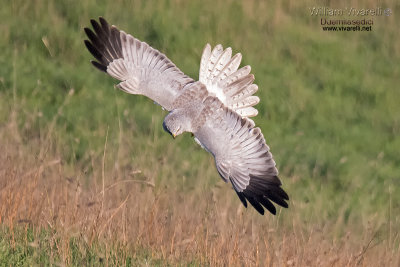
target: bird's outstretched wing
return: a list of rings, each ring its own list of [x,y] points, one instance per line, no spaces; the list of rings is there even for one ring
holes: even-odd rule
[[[124,32],[119,30],[114,26],[110,26],[104,18],[100,17],[99,22],[91,20],[94,32],[88,28],[84,29],[89,39],[85,41],[86,47],[98,61],[92,61],[93,65],[102,71],[121,81],[117,87],[128,93],[145,95],[168,110],[172,110],[174,101],[194,80],[187,76],[174,65],[164,54]]]
[[[211,51],[211,47],[207,45],[203,53],[200,69],[200,82],[196,82],[181,72],[164,54],[118,29],[114,26],[110,26],[103,18],[99,18],[99,22],[91,20],[94,31],[84,28],[89,40],[85,40],[85,44],[97,61],[92,61],[94,66],[121,81],[117,86],[123,91],[133,94],[142,94],[152,99],[169,111],[194,99],[203,103],[203,108],[199,117],[194,120],[195,127],[193,133],[203,146],[213,154],[219,174],[226,181],[230,181],[243,204],[247,207],[248,200],[259,213],[264,214],[264,207],[274,214],[276,210],[271,201],[283,207],[287,207],[288,196],[282,188],[272,155],[259,128],[254,128],[254,122],[246,118],[257,115],[257,111],[253,106],[259,102],[259,98],[253,95],[259,88],[253,84],[254,77],[250,72],[250,67],[246,66],[238,70],[241,59],[240,53],[231,58],[231,48],[225,50],[219,45]]]
[[[232,50],[229,46],[225,51],[219,43],[212,51],[210,44],[207,44],[203,51],[200,67],[199,77],[199,81],[206,85],[208,91],[219,99],[224,105],[238,113],[243,117],[252,117],[257,115],[258,111],[253,106],[259,103],[260,99],[256,96],[252,96],[258,89],[257,85],[253,83],[254,79],[254,75],[249,73],[251,72],[251,66],[245,66],[239,69],[238,70],[242,57],[240,53],[237,54],[232,57]]]
[[[247,207],[247,200],[259,213],[264,214],[264,208],[276,215],[276,210],[272,202],[287,208],[288,204],[285,200],[289,199],[287,194],[281,187],[281,182],[278,177],[278,173],[271,153],[259,128],[254,128],[254,124],[246,118],[242,118],[236,113],[227,108],[215,97],[208,96],[204,103],[206,107],[203,112],[203,116],[207,116],[206,122],[194,134],[204,147],[214,156],[217,169],[222,178],[226,181],[230,181],[243,204]]]

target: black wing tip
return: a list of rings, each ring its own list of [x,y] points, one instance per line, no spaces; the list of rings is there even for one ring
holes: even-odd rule
[[[109,32],[111,27],[105,18],[101,16],[99,16],[98,18],[98,22],[96,19],[90,19],[90,22],[92,26],[96,32],[97,34],[100,29],[101,29],[105,31],[105,32]]]
[[[84,27],[84,30],[87,35],[89,33],[87,32],[92,32],[90,28],[86,27]]]
[[[96,19],[90,19],[90,22],[93,27],[97,27],[99,25]]]
[[[84,27],[84,31],[88,38],[89,39],[84,41],[86,47],[96,60],[97,61],[92,61],[92,64],[101,71],[106,72],[107,67],[110,63],[116,59],[123,57],[122,48],[120,40],[119,30],[115,27],[111,27],[108,23],[104,18],[100,16],[98,20],[92,19],[90,21],[93,29],[88,27]]]
[[[85,45],[88,50],[98,61],[103,62],[104,62],[104,57],[97,49],[89,40],[84,40]]]
[[[283,199],[288,201],[289,199],[289,195],[284,190],[281,186],[283,184],[278,185],[280,186],[275,186],[273,189],[275,191],[273,192],[279,195],[279,197],[283,198]],[[276,177],[279,179],[277,176]]]
[[[289,208],[289,206],[288,204],[285,200],[281,200],[281,202],[276,204],[278,204],[278,205],[284,208]],[[276,203],[275,200],[274,202]]]
[[[92,49],[93,46],[90,41],[85,39],[84,41],[85,45],[86,46],[88,50]]]
[[[93,42],[97,39],[97,37],[96,35],[90,28],[86,27],[85,27],[84,30],[85,33],[92,43]]]
[[[263,207],[257,199],[251,196],[247,196],[245,193],[246,198],[250,203],[257,211],[258,212],[262,215],[264,215],[264,209]]]
[[[245,197],[242,192],[237,192],[235,189],[235,191],[237,194],[239,198],[245,207],[246,209],[247,207],[247,202]]]
[[[108,28],[110,28],[109,24],[106,19],[103,18],[105,17],[99,16],[99,18],[98,18],[100,23],[103,27],[104,28],[110,29]]]
[[[257,201],[259,201],[268,211],[274,215],[276,215],[276,209],[275,207],[267,197],[263,196],[262,196],[258,198],[257,197]]]
[[[280,187],[282,195],[282,196],[284,199],[289,201],[289,197],[287,193],[281,188]]]
[[[96,54],[99,54],[97,50],[98,49],[95,49],[91,42],[88,40],[84,40],[84,43],[86,47],[92,55],[96,57],[95,53]]]
[[[107,73],[107,66],[104,65],[96,61],[94,61],[92,60],[91,62],[93,66],[100,70],[100,71],[104,71],[103,72]]]
[[[262,215],[264,215],[264,208],[268,210],[271,214],[276,215],[276,207],[273,205],[275,204],[284,208],[288,208],[289,206],[287,202],[290,199],[286,192],[282,189],[279,181],[278,185],[275,180],[272,184],[265,180],[259,180],[257,179],[255,184],[247,187],[244,191],[240,192],[236,192],[244,206],[247,208],[247,201]],[[261,181],[263,181],[263,183],[256,183]]]

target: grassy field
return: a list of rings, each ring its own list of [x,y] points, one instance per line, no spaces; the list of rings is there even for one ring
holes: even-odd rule
[[[323,32],[318,17],[310,16],[310,7],[328,6],[329,1],[300,3],[293,1],[184,1],[180,0],[144,1],[117,0],[101,3],[94,1],[13,0],[1,4],[0,15],[0,265],[114,265],[119,266],[170,265],[347,266],[400,266],[400,36],[398,32],[400,4],[394,1],[355,1],[346,4],[338,2],[333,8],[392,8],[392,16],[375,16],[372,32]],[[219,178],[211,156],[194,143],[190,135],[186,134],[174,140],[162,130],[162,120],[167,113],[142,96],[131,96],[112,88],[116,81],[94,69],[89,62],[91,58],[83,44],[84,36],[83,27],[88,27],[90,19],[103,16],[111,23],[162,51],[187,75],[197,79],[201,52],[207,42],[231,47],[243,55],[243,65],[251,64],[259,89],[259,114],[254,120],[261,128],[278,165],[283,186],[291,197],[289,209],[278,209],[278,216],[260,216],[253,208],[245,209],[231,188]]]

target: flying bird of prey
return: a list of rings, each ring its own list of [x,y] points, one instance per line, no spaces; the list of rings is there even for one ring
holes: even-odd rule
[[[90,20],[94,31],[88,28],[84,29],[89,40],[85,40],[85,45],[97,61],[91,61],[94,66],[100,70],[121,81],[116,87],[130,94],[137,94],[146,96],[159,104],[169,112],[163,122],[163,129],[174,137],[185,132],[191,132],[200,146],[213,155],[218,172],[225,182],[230,182],[245,207],[248,201],[260,214],[264,214],[264,208],[276,215],[276,209],[272,202],[286,208],[289,197],[282,188],[275,162],[260,130],[249,117],[257,116],[258,112],[253,106],[259,102],[259,98],[253,95],[258,89],[257,85],[253,84],[254,75],[250,74],[251,70],[250,66],[239,67],[242,58],[241,54],[232,55],[231,47],[224,50],[221,45],[217,45],[213,50],[208,43],[204,49],[201,60],[199,82],[187,76],[180,70],[162,53],[143,42],[107,23],[105,19],[100,16],[99,21]]]

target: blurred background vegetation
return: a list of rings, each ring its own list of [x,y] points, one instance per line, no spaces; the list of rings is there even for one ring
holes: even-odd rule
[[[107,140],[107,152],[104,163],[110,180],[125,176],[137,169],[141,170],[141,179],[154,183],[159,190],[172,191],[182,196],[195,195],[199,197],[213,188],[226,187],[224,191],[236,209],[241,203],[229,186],[220,181],[211,156],[195,144],[188,133],[174,141],[162,129],[161,124],[166,113],[143,96],[131,96],[112,88],[116,81],[94,69],[89,62],[91,58],[83,44],[84,36],[83,28],[89,26],[89,19],[102,16],[119,28],[163,52],[186,74],[197,79],[201,52],[206,43],[221,44],[243,54],[243,65],[251,65],[259,90],[256,94],[262,99],[258,105],[259,115],[253,120],[260,126],[276,160],[283,186],[291,198],[289,210],[281,210],[279,222],[290,229],[294,215],[303,229],[315,225],[329,228],[328,234],[334,237],[345,235],[349,231],[360,235],[372,224],[377,240],[391,240],[390,246],[398,247],[400,224],[400,43],[399,26],[400,2],[393,1],[353,1],[349,3],[325,1],[300,3],[295,1],[212,1],[154,0],[140,1],[117,0],[105,2],[93,1],[14,0],[2,2],[0,13],[0,126],[5,134],[0,142],[4,146],[14,140],[38,159],[46,153],[59,155],[71,176],[77,169],[84,173],[80,179],[83,184],[90,184],[91,179],[102,180],[95,173],[93,159],[101,161]],[[310,16],[310,9],[314,6],[369,8],[392,8],[392,16],[375,16],[372,32],[323,32],[319,23],[320,17]],[[256,217],[256,212],[248,209],[245,216]],[[193,203],[188,203],[193,212],[200,212]],[[254,220],[271,220],[269,215]]]

